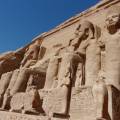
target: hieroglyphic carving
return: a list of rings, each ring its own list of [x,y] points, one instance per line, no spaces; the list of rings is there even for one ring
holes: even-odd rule
[[[95,106],[94,99],[92,93],[92,88],[90,87],[79,87],[81,88],[76,88],[78,89],[74,88],[72,89],[71,100],[70,109],[70,113],[71,119],[88,120],[86,119],[93,120],[95,119]]]

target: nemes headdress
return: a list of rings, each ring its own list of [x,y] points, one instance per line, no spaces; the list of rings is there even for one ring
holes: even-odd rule
[[[86,20],[81,22],[80,23],[76,30],[79,31],[79,29],[84,28],[84,29],[87,28],[91,29],[93,35],[94,37],[95,28],[94,30],[94,25],[90,22]]]

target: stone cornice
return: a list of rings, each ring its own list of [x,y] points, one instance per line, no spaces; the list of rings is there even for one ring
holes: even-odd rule
[[[84,17],[84,18],[96,13],[103,9],[105,9],[111,6],[120,2],[120,0],[104,0],[100,2],[94,6],[84,11],[79,14],[78,14],[71,18],[67,20],[53,29],[47,32],[41,34],[33,39],[32,41],[39,39],[40,37],[44,37],[43,38],[48,36],[62,29],[64,29],[64,28],[69,26],[77,22],[82,18]]]

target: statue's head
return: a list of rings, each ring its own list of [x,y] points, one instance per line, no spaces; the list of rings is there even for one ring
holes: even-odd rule
[[[92,23],[86,20],[82,22],[81,22],[79,26],[77,28],[75,34],[78,36],[83,37],[83,39],[85,39],[89,37],[92,38],[94,38],[94,32],[95,34],[94,25]]]
[[[119,27],[120,29],[120,7],[118,6],[114,6],[116,7],[113,7],[109,10],[107,14],[106,18],[105,22],[106,20],[106,25],[108,29],[108,30],[114,28],[118,29]]]

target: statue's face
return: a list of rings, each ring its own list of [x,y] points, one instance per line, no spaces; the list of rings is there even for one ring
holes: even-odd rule
[[[79,30],[76,32],[78,36],[84,38],[82,39],[86,39],[88,37],[89,33],[89,28],[87,27],[81,26]]]
[[[109,14],[106,18],[106,23],[107,27],[109,27],[116,26],[120,21],[120,15],[117,13],[111,13],[113,14]]]

